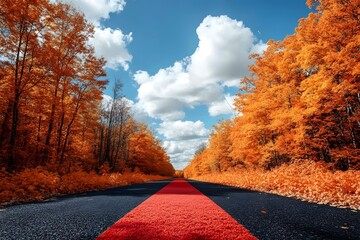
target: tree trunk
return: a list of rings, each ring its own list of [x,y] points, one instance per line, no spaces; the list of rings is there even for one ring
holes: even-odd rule
[[[59,86],[60,78],[57,78],[52,102],[51,111],[50,115],[48,128],[46,136],[45,144],[44,149],[42,160],[42,164],[45,165],[48,160],[48,157],[50,149],[51,137],[54,125],[54,121],[56,108],[57,95]]]
[[[13,104],[13,106],[12,113],[13,111],[12,118],[11,133],[10,138],[10,142],[8,152],[8,169],[10,172],[14,169],[15,163],[15,162],[16,140],[17,136],[18,119],[19,115],[18,108],[19,97],[20,97],[19,93],[15,93],[15,100]]]

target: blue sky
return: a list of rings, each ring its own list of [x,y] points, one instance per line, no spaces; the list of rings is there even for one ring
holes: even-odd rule
[[[199,145],[207,140],[212,127],[219,120],[233,117],[236,113],[232,108],[233,99],[238,90],[240,79],[247,75],[247,66],[253,62],[246,57],[251,53],[260,53],[266,49],[266,42],[271,39],[281,40],[287,35],[293,34],[300,18],[306,17],[310,11],[305,4],[305,0],[193,0],[66,0],[84,12],[87,19],[95,25],[95,36],[90,41],[97,55],[105,57],[108,62],[106,70],[110,83],[104,94],[111,95],[111,90],[114,79],[120,78],[124,85],[124,95],[128,99],[137,120],[146,122],[163,144],[168,153],[175,168],[182,169],[192,158],[194,152]]]

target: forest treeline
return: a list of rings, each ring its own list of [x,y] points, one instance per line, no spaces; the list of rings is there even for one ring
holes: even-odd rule
[[[3,174],[15,173],[39,167],[44,170],[62,175],[77,171],[102,173],[107,172],[138,172],[168,176],[174,175],[174,169],[161,145],[144,123],[137,123],[131,113],[128,102],[121,93],[121,83],[116,82],[112,99],[106,102],[101,100],[107,82],[104,70],[105,60],[95,56],[93,47],[87,42],[94,35],[94,27],[84,19],[84,15],[68,4],[46,0],[1,0],[0,5],[0,168]]]
[[[235,100],[235,104],[238,116],[231,120],[221,121],[213,129],[208,146],[201,147],[191,162],[184,170],[185,178],[228,171],[235,172],[244,169],[255,169],[270,170],[286,164],[310,161],[326,165],[327,170],[335,171],[360,170],[360,7],[360,2],[356,0],[307,0],[307,6],[317,9],[305,18],[300,19],[295,34],[288,36],[282,41],[269,41],[267,49],[262,55],[252,55],[256,62],[250,67],[250,77],[242,79],[240,89]]]

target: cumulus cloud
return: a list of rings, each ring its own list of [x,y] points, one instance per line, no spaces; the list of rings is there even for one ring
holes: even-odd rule
[[[165,122],[161,123],[157,130],[158,133],[164,136],[166,140],[164,141],[163,146],[166,149],[167,153],[170,157],[172,163],[176,169],[183,169],[193,157],[194,153],[198,147],[201,143],[206,142],[209,136],[209,130],[205,128],[204,123],[200,121],[192,122],[194,121],[174,121],[172,122]]]
[[[70,4],[82,12],[83,12],[87,20],[94,24],[97,28],[98,27],[100,26],[101,20],[110,18],[110,13],[116,13],[122,11],[124,8],[126,3],[125,0],[63,0],[61,1]]]
[[[122,11],[126,4],[126,0],[60,0],[63,2],[72,5],[84,14],[85,18],[95,26],[95,30],[94,37],[89,40],[89,44],[93,46],[97,57],[104,57],[107,63],[106,67],[116,70],[121,66],[126,72],[129,68],[129,62],[131,62],[132,58],[127,49],[127,45],[132,42],[132,33],[125,34],[119,29],[113,29],[105,27],[101,24],[103,20],[110,18],[110,13],[117,13]]]
[[[120,29],[102,28],[95,28],[94,37],[89,40],[89,42],[95,49],[95,53],[97,57],[104,57],[107,62],[106,66],[112,69],[116,70],[120,65],[127,71],[129,67],[128,63],[132,60],[132,57],[127,50],[127,46],[132,40],[132,34],[123,34]]]
[[[160,134],[164,136],[167,140],[186,140],[202,138],[207,137],[209,136],[209,132],[205,127],[203,122],[199,121],[194,122],[192,121],[175,121],[171,122],[162,122],[157,130]]]
[[[260,54],[260,55],[267,49],[267,45],[262,42],[261,40],[260,42],[256,44],[253,47],[252,45],[251,52],[252,53]]]
[[[230,94],[226,94],[223,100],[215,102],[212,102],[209,107],[209,112],[210,116],[216,116],[224,114],[234,114],[235,112],[234,102],[235,96],[231,96]]]
[[[166,150],[168,155],[170,156],[171,162],[173,165],[175,169],[182,169],[187,166],[190,161],[194,156],[194,153],[202,143],[206,143],[207,142],[207,138],[201,138],[197,139],[178,141],[164,141],[163,146]]]
[[[233,20],[226,16],[221,16],[217,17],[207,16],[199,26],[196,31],[199,39],[199,43],[195,52],[191,57],[191,63],[188,70],[192,77],[193,78],[198,79],[204,82],[222,82],[226,84],[227,81],[238,80],[248,73],[248,67],[250,63],[248,57],[256,39],[249,27],[245,27],[242,21]]]
[[[138,92],[139,104],[143,105],[149,115],[155,118],[159,118],[165,121],[173,121],[182,119],[185,115],[183,111],[183,107],[193,107],[200,104],[209,104],[215,100],[221,100],[222,94],[222,87],[215,83],[204,84],[199,81],[192,81],[189,76],[189,73],[186,71],[184,62],[176,62],[173,66],[165,69],[161,69],[158,73],[153,76],[149,76],[148,72],[138,71],[134,76],[135,81],[139,84]]]
[[[225,87],[239,87],[240,79],[248,74],[248,67],[253,62],[247,57],[252,53],[260,53],[267,48],[261,41],[257,41],[255,36],[249,28],[245,27],[243,22],[232,19],[226,16],[213,17],[208,15],[199,26],[196,31],[199,39],[198,47],[192,55],[174,63],[174,65],[160,70],[152,76],[145,71],[139,71],[134,74],[134,79],[139,85],[138,92],[139,104],[144,106],[144,108],[151,117],[158,118],[165,121],[174,121],[184,119],[184,114],[183,109],[187,107],[193,108],[199,105],[207,105],[210,116],[232,113],[226,101],[233,102],[233,97],[226,96]]]
[[[101,105],[105,107],[106,106],[112,105],[111,104],[111,103],[113,100],[114,99],[110,96],[105,94],[102,95],[102,100]]]

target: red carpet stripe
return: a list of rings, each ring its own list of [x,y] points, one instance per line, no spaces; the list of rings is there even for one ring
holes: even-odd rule
[[[139,239],[144,240],[157,239],[176,239],[189,240],[212,239],[216,240],[231,239],[256,239],[247,230],[216,204],[187,182],[183,180],[175,180],[145,201],[122,218],[98,237],[98,240],[111,239],[129,239],[134,240]]]

